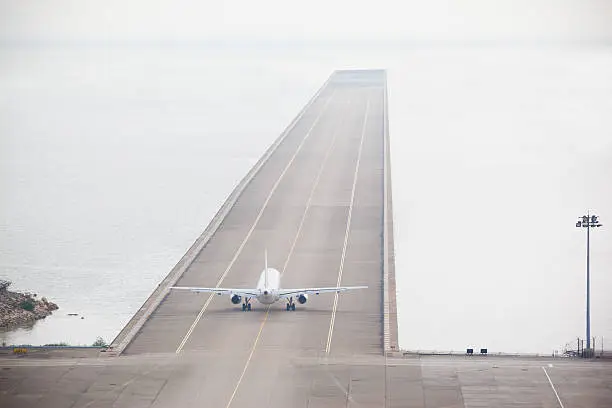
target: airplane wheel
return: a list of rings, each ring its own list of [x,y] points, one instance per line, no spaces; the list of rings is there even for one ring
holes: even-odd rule
[[[295,311],[296,307],[296,305],[294,304],[291,305],[291,310],[294,311]]]
[[[250,302],[247,306],[247,310],[250,311],[251,311],[251,306]]]

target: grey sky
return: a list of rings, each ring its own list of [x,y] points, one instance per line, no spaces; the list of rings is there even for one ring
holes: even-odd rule
[[[0,40],[7,41],[82,41],[126,40],[131,41],[233,39],[311,40],[376,39],[439,40],[557,40],[612,41],[612,2],[605,0],[474,0],[452,1],[448,0],[416,1],[314,0],[307,2],[292,2],[276,0],[191,1],[137,0],[128,2],[121,0],[94,0],[90,1],[70,0],[43,1],[37,0],[0,0]]]

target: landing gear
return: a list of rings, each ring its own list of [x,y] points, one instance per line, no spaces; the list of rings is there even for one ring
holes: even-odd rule
[[[249,298],[245,298],[245,302],[242,305],[242,311],[251,311],[252,309],[251,305],[250,300]]]
[[[286,310],[289,311],[295,311],[296,307],[295,303],[294,303],[292,298],[289,298],[288,303],[286,305]]]

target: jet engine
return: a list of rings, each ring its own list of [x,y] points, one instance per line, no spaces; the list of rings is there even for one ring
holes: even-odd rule
[[[297,298],[297,299],[300,304],[304,304],[306,303],[308,299],[308,295],[306,294],[300,294]]]
[[[238,304],[241,303],[241,296],[237,295],[233,295],[231,298],[231,302],[234,304]]]

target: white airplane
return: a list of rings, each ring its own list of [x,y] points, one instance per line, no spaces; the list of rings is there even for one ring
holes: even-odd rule
[[[230,295],[232,304],[238,304],[242,302],[242,311],[251,311],[251,300],[255,299],[259,302],[266,305],[270,305],[282,299],[287,299],[286,310],[294,311],[296,307],[294,299],[301,304],[306,304],[309,294],[319,295],[321,293],[338,293],[355,289],[364,289],[368,286],[321,287],[317,288],[285,289],[280,289],[280,275],[279,271],[273,268],[269,268],[267,264],[267,253],[265,253],[265,267],[260,276],[256,288],[250,289],[226,288],[184,287],[171,287],[171,289],[180,290],[187,290],[193,292],[201,292],[216,293],[219,295]]]

